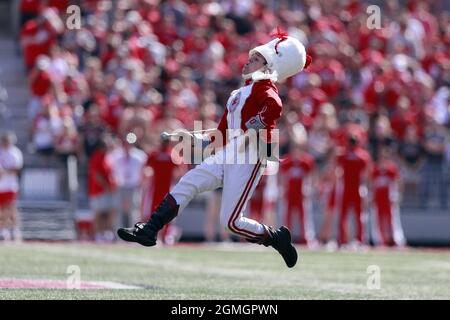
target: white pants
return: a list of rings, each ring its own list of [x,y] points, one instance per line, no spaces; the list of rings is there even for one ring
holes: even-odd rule
[[[199,165],[183,176],[170,193],[175,199],[178,205],[180,205],[179,211],[180,213],[197,194],[223,187],[222,198],[220,213],[220,223],[233,233],[239,236],[249,239],[256,240],[260,238],[264,235],[264,228],[262,224],[256,221],[243,216],[247,203],[254,191],[266,166],[266,160],[255,157],[256,164],[252,164],[249,160],[244,163],[226,164],[223,161],[227,155],[233,154],[232,148],[227,144],[227,148],[219,151],[214,155],[206,159]]]

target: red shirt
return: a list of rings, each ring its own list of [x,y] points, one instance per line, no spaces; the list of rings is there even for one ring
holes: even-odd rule
[[[393,161],[388,161],[384,167],[377,165],[374,168],[372,174],[374,193],[374,197],[375,201],[389,201],[390,197],[390,190],[393,183],[398,179],[399,175],[399,171],[397,166]]]
[[[306,176],[311,173],[315,166],[314,158],[308,154],[304,153],[300,159],[294,159],[291,155],[287,156],[280,166],[281,172],[287,178],[286,189],[286,196],[290,199],[297,199],[303,197],[303,182]]]
[[[260,80],[242,87],[232,93],[227,103],[224,114],[218,126],[218,130],[222,133],[223,140],[223,144],[226,145],[226,129],[241,129],[245,132],[247,129],[246,124],[252,117],[258,117],[267,130],[267,141],[271,140],[271,131],[275,128],[276,122],[281,115],[282,107],[281,100],[278,95],[278,90],[271,80]]]
[[[404,112],[398,111],[393,114],[391,118],[391,126],[396,136],[396,138],[402,140],[404,137],[406,130],[407,127],[413,125],[417,124],[418,120],[417,114],[415,114],[412,110],[408,110]]]
[[[342,65],[339,61],[333,59],[326,63],[319,61],[313,65],[308,68],[309,72],[313,73],[317,73],[320,77],[322,81],[320,87],[320,88],[327,96],[330,99],[334,98],[338,94],[341,87],[341,83],[344,77],[344,69]]]
[[[168,193],[170,189],[174,171],[176,164],[172,161],[171,156],[170,150],[158,150],[150,153],[146,165],[152,168],[154,173],[153,178],[154,183],[153,190],[153,206],[157,205],[163,200],[164,196]],[[153,211],[155,208],[152,208]]]
[[[34,80],[31,84],[31,89],[32,93],[36,96],[41,97],[45,95],[50,91],[51,87],[51,78],[49,73],[45,71],[40,71]]]
[[[28,68],[32,68],[34,66],[36,58],[41,54],[48,54],[52,44],[56,39],[55,35],[52,29],[46,24],[43,26],[39,26],[36,22],[36,20],[28,20],[24,25],[21,31],[21,38],[28,37],[34,38],[35,42],[27,44],[23,47],[25,63]]]
[[[254,203],[259,203],[263,202],[264,198],[264,190],[266,186],[267,182],[267,179],[265,175],[262,175],[260,180],[255,189],[250,199],[250,203],[256,204]]]
[[[348,148],[345,152],[337,156],[337,163],[343,170],[343,174],[344,186],[345,190],[354,193],[359,194],[359,187],[361,183],[361,176],[363,172],[367,169],[370,164],[370,156],[368,152],[361,148],[357,148],[353,149]]]
[[[320,106],[324,103],[328,101],[328,98],[325,92],[319,88],[312,88],[309,92],[305,93],[305,97],[302,100],[304,101],[303,106],[308,110],[308,114],[313,118],[315,118],[317,114],[318,114],[320,110]]]
[[[340,147],[348,147],[348,139],[349,135],[356,135],[359,140],[361,145],[365,145],[368,139],[366,130],[361,125],[354,123],[348,123],[340,127],[331,133],[331,137],[336,145]]]
[[[41,0],[22,0],[20,6],[20,11],[24,13],[29,13],[38,14],[40,10],[41,6]]]
[[[53,7],[55,8],[60,12],[64,14],[69,5],[69,1],[67,0],[48,0],[47,5],[47,7]]]
[[[88,176],[88,187],[90,196],[96,196],[115,188],[115,183],[113,177],[111,166],[104,151],[96,151],[92,156],[89,161]],[[109,187],[107,191],[103,186],[98,180],[97,175],[100,175]]]
[[[118,129],[120,124],[124,108],[121,98],[122,97],[116,96],[114,96],[110,98],[107,108],[104,109],[102,113],[102,118],[110,127],[116,133]]]

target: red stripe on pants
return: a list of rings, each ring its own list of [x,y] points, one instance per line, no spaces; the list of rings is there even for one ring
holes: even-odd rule
[[[254,182],[261,164],[259,159],[254,168],[250,178],[233,212],[228,222],[228,227],[232,232],[245,237],[251,236],[252,237],[259,237],[264,234],[256,234],[247,230],[237,227],[235,223],[239,215],[239,213],[246,200]]]

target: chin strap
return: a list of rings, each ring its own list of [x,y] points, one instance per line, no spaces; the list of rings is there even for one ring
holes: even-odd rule
[[[242,74],[244,81],[248,84],[247,82],[251,83],[251,81],[256,81],[260,80],[269,79],[275,82],[277,81],[277,73],[270,70],[269,68],[266,73],[266,70],[263,69],[267,67],[268,66],[263,66],[263,67],[251,73],[247,74]]]
[[[253,73],[250,73],[246,74],[242,74],[243,81],[244,79],[247,83],[247,81],[252,79],[252,77]]]

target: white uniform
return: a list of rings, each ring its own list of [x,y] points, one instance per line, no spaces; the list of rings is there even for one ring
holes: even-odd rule
[[[179,213],[183,210],[192,199],[199,193],[223,187],[223,195],[220,213],[220,222],[232,232],[254,242],[265,239],[266,229],[261,223],[243,216],[248,201],[255,189],[265,169],[267,160],[259,156],[255,145],[250,144],[249,149],[250,160],[256,158],[256,162],[246,161],[242,164],[225,164],[224,158],[236,159],[237,151],[243,141],[242,136],[238,134],[223,140],[225,147],[214,155],[186,174],[173,189],[170,193],[179,205]],[[249,54],[257,52],[265,58],[267,65],[251,74],[243,75],[248,82],[254,81],[233,92],[228,100],[224,115],[218,127],[223,136],[227,137],[226,133],[227,129],[240,129],[245,131],[250,128],[258,130],[265,129],[267,133],[266,141],[272,142],[272,131],[275,127],[275,122],[281,116],[282,104],[273,81],[282,81],[299,72],[310,63],[311,59],[306,54],[304,46],[296,39],[288,36],[277,29],[277,38],[264,45],[252,49]]]
[[[239,235],[246,237],[255,237],[263,235],[263,226],[258,222],[243,216],[247,203],[258,183],[265,166],[265,159],[260,160],[255,164],[224,164],[222,160],[225,153],[225,148],[186,174],[173,189],[170,193],[175,199],[180,206],[179,212],[181,212],[194,197],[199,193],[212,190],[223,187],[222,198],[220,213],[220,223],[231,231]],[[215,162],[212,164],[208,164],[210,160]]]
[[[180,206],[180,213],[197,194],[223,187],[222,200],[220,212],[220,223],[234,233],[245,238],[258,238],[264,235],[264,228],[261,223],[243,216],[247,203],[254,191],[266,166],[266,159],[258,156],[256,146],[250,145],[247,158],[238,158],[237,151],[244,139],[242,134],[231,134],[228,130],[229,135],[224,148],[219,150],[185,175],[173,189],[170,193]],[[233,91],[228,101],[226,110],[218,129],[224,134],[225,130],[239,129],[246,130],[249,122],[257,119],[261,125],[260,129],[273,129],[276,120],[281,115],[281,105],[276,88],[270,80],[262,80],[244,86],[237,90]]]

